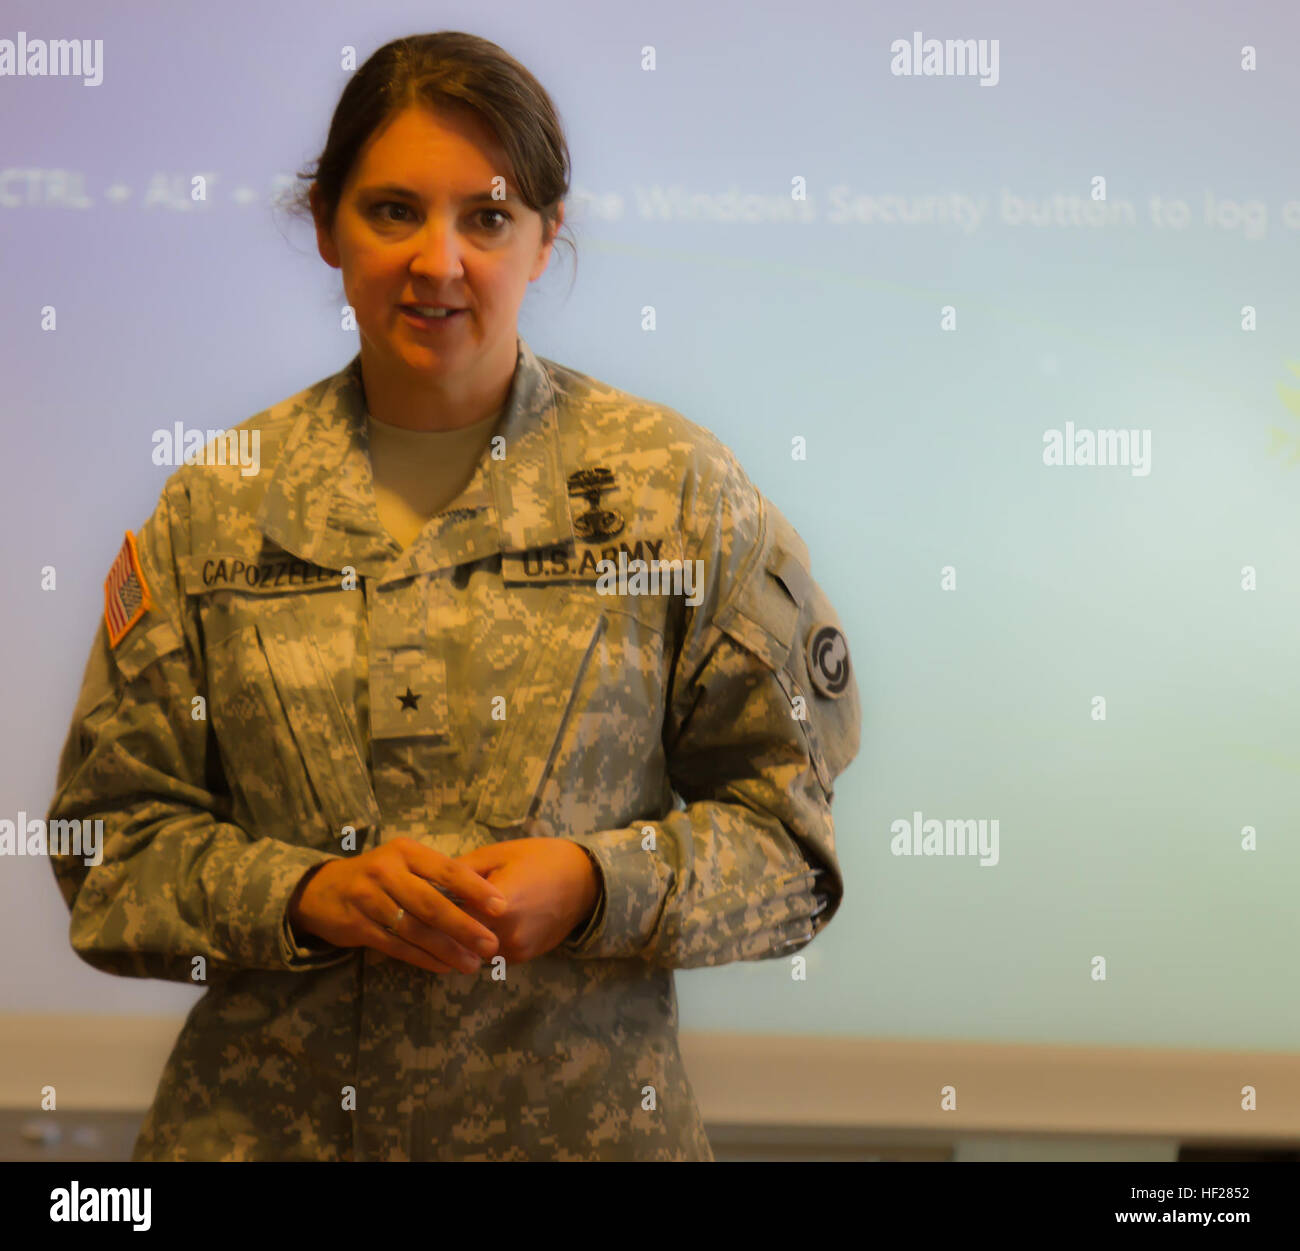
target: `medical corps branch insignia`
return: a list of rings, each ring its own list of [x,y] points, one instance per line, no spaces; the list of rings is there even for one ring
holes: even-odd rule
[[[133,534],[127,530],[123,544],[105,581],[105,618],[111,646],[115,648],[132,627],[153,604],[140,564]]]
[[[834,698],[840,697],[848,685],[850,669],[846,639],[840,630],[828,623],[812,626],[806,641],[806,653],[810,677],[817,690],[827,697]]]

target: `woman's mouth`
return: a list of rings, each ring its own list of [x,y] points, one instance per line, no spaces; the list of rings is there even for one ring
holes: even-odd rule
[[[468,313],[468,309],[437,309],[432,306],[400,305],[400,310],[411,324],[422,330],[437,331],[458,323],[462,316]]]

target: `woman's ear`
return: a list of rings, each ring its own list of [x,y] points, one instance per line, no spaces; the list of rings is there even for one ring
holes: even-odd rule
[[[325,210],[318,187],[313,183],[309,191],[309,196],[315,227],[319,254],[325,262],[334,268],[341,268],[341,261],[331,233],[324,225]]]

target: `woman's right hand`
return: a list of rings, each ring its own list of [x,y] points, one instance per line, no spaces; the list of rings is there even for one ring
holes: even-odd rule
[[[476,972],[481,966],[480,956],[490,957],[498,953],[497,935],[459,909],[434,884],[490,915],[501,915],[507,905],[502,893],[478,873],[441,852],[402,836],[352,857],[330,860],[305,874],[289,906],[289,918],[294,927],[340,947],[366,946],[432,972]],[[393,934],[387,931],[401,909],[406,910]]]

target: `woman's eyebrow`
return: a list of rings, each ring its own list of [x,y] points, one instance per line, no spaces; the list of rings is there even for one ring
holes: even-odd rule
[[[418,201],[423,198],[415,190],[398,184],[386,183],[365,186],[359,189],[361,194],[387,194]],[[490,190],[470,193],[460,198],[464,202],[489,201],[496,203],[504,203],[508,202],[519,203],[519,197],[511,190],[507,189],[504,198],[495,196]]]

